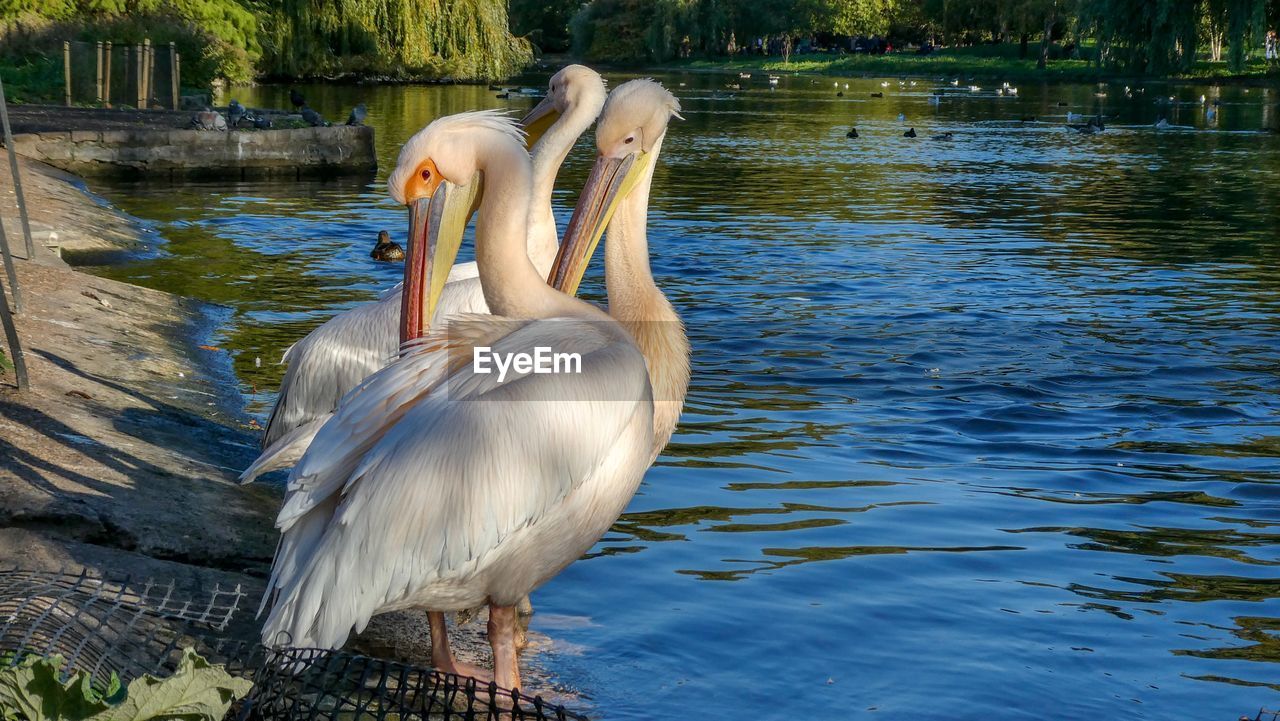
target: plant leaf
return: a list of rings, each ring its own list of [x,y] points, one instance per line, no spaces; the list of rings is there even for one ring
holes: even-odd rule
[[[179,719],[183,721],[220,721],[226,714],[232,702],[247,695],[252,686],[251,681],[231,677],[222,666],[211,665],[192,650],[186,648],[177,670],[172,676],[162,679],[147,675],[129,682],[127,698],[121,704],[93,716],[91,721],[142,721]]]
[[[60,655],[47,658],[30,657],[15,667],[0,669],[0,706],[6,709],[6,717],[25,719],[29,721],[83,721],[106,709],[107,705],[91,690],[88,673],[80,672],[73,675],[64,683],[59,679],[64,661]]]

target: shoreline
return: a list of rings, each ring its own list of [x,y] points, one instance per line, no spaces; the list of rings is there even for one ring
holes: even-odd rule
[[[774,56],[754,57],[749,60],[697,59],[646,65],[635,65],[598,63],[597,67],[620,72],[639,72],[729,74],[740,72],[807,75],[812,76],[931,78],[938,77],[958,77],[972,79],[996,79],[1048,83],[1140,83],[1242,85],[1253,87],[1280,87],[1280,72],[1262,73],[1160,76],[1099,71],[1079,61],[1051,61],[1048,70],[1035,69],[1033,61],[1017,61],[979,56],[923,57],[901,55],[896,57],[849,55],[835,56],[793,56],[789,64]],[[1054,66],[1062,62],[1074,62],[1071,66]]]
[[[266,486],[237,486],[235,474],[257,454],[257,443],[243,416],[244,403],[227,357],[204,349],[225,308],[79,272],[43,246],[53,234],[67,255],[127,256],[152,249],[161,240],[141,223],[90,192],[81,179],[28,159],[20,159],[37,258],[14,260],[26,308],[16,319],[31,379],[31,389],[17,392],[11,371],[0,376],[0,562],[38,571],[83,570],[110,577],[141,576],[184,579],[205,587],[214,582],[241,584],[252,594],[259,591],[275,546],[273,519],[279,491]],[[0,209],[14,251],[23,252],[15,208]],[[0,173],[0,192],[10,193],[9,176]]]

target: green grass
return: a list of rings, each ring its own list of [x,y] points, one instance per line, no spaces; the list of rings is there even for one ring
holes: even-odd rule
[[[0,59],[0,77],[3,81],[7,103],[61,103],[64,99],[64,84],[62,64],[58,59],[36,56],[15,62],[5,59]]]
[[[780,57],[747,57],[731,59],[678,61],[664,65],[668,69],[718,70],[731,71],[755,70],[767,72],[797,72],[828,75],[899,75],[965,77],[990,77],[1013,80],[1039,80],[1092,81],[1101,79],[1132,77],[1133,73],[1123,73],[1094,67],[1090,61],[1068,59],[1050,60],[1044,70],[1036,68],[1039,46],[1032,42],[1028,59],[1019,59],[1017,45],[980,46],[939,50],[926,57],[907,52],[876,56],[824,54],[793,55],[790,62],[784,63]],[[1176,77],[1192,79],[1280,78],[1280,71],[1272,69],[1269,73],[1262,59],[1250,61],[1244,72],[1232,72],[1224,62],[1199,61],[1192,70]]]

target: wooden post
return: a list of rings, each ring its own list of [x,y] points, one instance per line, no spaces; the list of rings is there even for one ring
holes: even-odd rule
[[[135,87],[135,107],[144,108],[142,99],[144,91],[143,84],[143,74],[145,63],[143,57],[142,48],[142,44],[136,44],[134,48],[136,84]]]
[[[178,56],[176,50],[176,46],[174,42],[169,42],[171,82],[171,109],[175,110],[179,110],[179,95],[180,91],[178,71]]]
[[[97,43],[97,101],[102,102],[102,42],[100,39]]]
[[[179,105],[181,100],[180,93],[181,59],[179,54],[175,53],[174,58],[174,65],[175,87],[177,87]],[[175,109],[181,109],[178,105],[175,105]]]
[[[122,76],[124,85],[121,92],[127,104],[129,90],[129,85],[132,69],[131,64],[132,50],[130,46],[125,45],[123,51],[123,67]]]
[[[156,94],[154,87],[155,61],[155,48],[149,38],[144,41],[146,45],[147,65],[146,90],[146,100],[147,108],[151,109],[151,103]]]
[[[70,41],[64,41],[63,45],[64,69],[65,105],[69,107],[72,103],[71,56],[70,45]]]
[[[111,107],[111,76],[112,56],[113,46],[111,41],[106,41],[105,46],[104,92],[103,93],[105,101],[107,107]]]
[[[145,109],[150,107],[151,89],[151,44],[149,38],[144,38],[141,54],[141,66],[143,70],[140,82],[140,102],[139,107]]]

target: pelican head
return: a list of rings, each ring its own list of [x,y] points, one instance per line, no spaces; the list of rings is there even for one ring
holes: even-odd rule
[[[486,148],[513,140],[523,144],[523,132],[508,118],[494,111],[476,111],[439,118],[411,137],[404,145],[387,183],[391,198],[408,207],[410,219],[404,281],[401,338],[402,342],[421,337],[434,313],[451,267],[461,246],[464,230],[482,194],[483,178],[479,170],[479,159]]]
[[[672,116],[679,117],[679,101],[660,84],[650,79],[636,79],[620,85],[609,95],[597,124],[596,140],[598,155],[568,226],[549,280],[559,291],[574,295],[591,257],[620,202],[649,177]]]
[[[527,132],[526,143],[531,148],[559,117],[569,112],[571,108],[582,108],[589,111],[592,118],[598,115],[606,99],[606,92],[603,78],[595,71],[585,66],[574,64],[562,68],[549,79],[548,93],[520,122]]]

